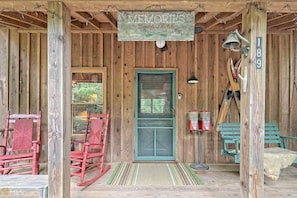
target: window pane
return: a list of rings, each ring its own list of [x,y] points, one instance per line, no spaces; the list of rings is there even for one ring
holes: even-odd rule
[[[83,134],[85,130],[87,117],[87,113],[102,113],[104,109],[104,92],[103,94],[104,89],[103,84],[102,73],[72,73],[72,118],[73,134]]]
[[[86,102],[89,103],[93,103],[102,104],[103,102],[103,87],[102,83],[93,83],[83,82],[79,82],[75,84],[72,89],[72,102],[75,103],[82,103]]]
[[[103,112],[103,105],[97,104],[72,104],[72,110],[73,128],[73,133],[76,134],[84,133],[86,128],[86,123],[88,111],[90,113],[96,113]]]

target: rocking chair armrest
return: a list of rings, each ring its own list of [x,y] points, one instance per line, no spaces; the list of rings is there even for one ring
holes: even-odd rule
[[[2,149],[1,155],[4,155],[6,152],[6,146],[0,145],[1,151]]]
[[[71,144],[72,146],[82,144],[84,144],[84,140],[80,139],[73,139],[72,141],[71,139]]]
[[[75,144],[83,144],[85,142],[82,140],[75,139],[70,141],[72,142],[70,143]]]
[[[40,143],[40,141],[32,141],[33,148],[34,147],[39,147]]]
[[[100,149],[102,146],[102,144],[98,143],[100,144],[93,144],[95,143],[92,144],[88,142],[83,144],[84,150],[84,151],[88,151],[90,147],[95,146],[99,146]]]
[[[39,153],[40,145],[40,141],[32,141],[32,146],[34,151],[38,153]]]
[[[92,143],[92,144],[88,142],[83,144],[86,146],[91,146],[102,145],[99,143],[100,144],[96,144]]]
[[[32,144],[40,144],[40,141],[32,141]]]

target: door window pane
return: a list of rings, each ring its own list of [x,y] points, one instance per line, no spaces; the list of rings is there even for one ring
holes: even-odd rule
[[[156,74],[152,75],[148,74],[139,74],[139,80],[138,84],[139,92],[138,108],[139,112],[138,112],[140,117],[145,117],[149,116],[158,117],[172,117],[172,91],[171,87],[172,81],[172,74]]]

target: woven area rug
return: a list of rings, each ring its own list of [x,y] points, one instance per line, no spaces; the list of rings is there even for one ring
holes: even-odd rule
[[[119,164],[118,164],[115,170],[109,179],[108,182],[109,185],[201,185],[202,181],[198,177],[191,169],[188,164],[180,163],[130,163],[124,162]]]

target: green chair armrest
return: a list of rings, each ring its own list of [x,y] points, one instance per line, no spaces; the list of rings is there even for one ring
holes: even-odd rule
[[[291,136],[280,136],[280,137],[282,141],[284,149],[285,148],[287,148],[287,139],[297,140],[297,137]]]
[[[297,137],[291,136],[279,136],[282,138],[286,139],[290,139],[297,140]]]
[[[235,154],[239,154],[239,150],[240,150],[239,146],[240,140],[239,138],[225,137],[223,139],[222,137],[223,143],[223,149],[226,151],[230,149],[227,148],[227,144],[231,144],[232,143],[227,143],[223,140],[232,140],[234,142],[235,146]]]

